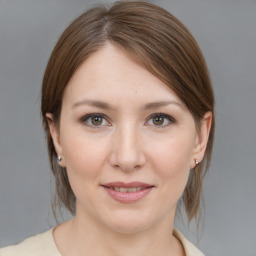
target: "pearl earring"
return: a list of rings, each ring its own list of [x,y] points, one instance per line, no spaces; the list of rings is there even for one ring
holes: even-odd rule
[[[58,162],[61,162],[62,158],[62,157],[58,155],[57,158]]]
[[[196,167],[199,163],[198,159],[195,159],[195,161]]]

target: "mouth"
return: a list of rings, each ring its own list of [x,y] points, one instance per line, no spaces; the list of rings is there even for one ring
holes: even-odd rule
[[[135,182],[126,183],[122,182],[113,182],[104,184],[101,186],[117,191],[125,193],[132,193],[138,191],[144,190],[145,189],[154,187],[154,185],[146,184],[148,183],[139,182],[135,181]]]
[[[103,187],[105,187],[119,192],[126,193],[132,193],[143,190],[148,188],[150,187],[133,187],[129,188],[123,187],[108,187],[103,185]]]
[[[137,201],[141,199],[150,193],[150,191],[156,186],[140,182],[133,182],[129,183],[119,182],[111,182],[113,183],[109,183],[101,185],[107,192],[110,196],[112,198],[119,202],[126,203],[131,203]]]

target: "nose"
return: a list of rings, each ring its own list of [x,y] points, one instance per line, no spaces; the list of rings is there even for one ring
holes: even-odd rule
[[[142,141],[140,133],[137,128],[131,125],[126,125],[126,127],[118,128],[115,133],[111,142],[111,146],[110,163],[114,168],[117,168],[125,172],[136,170],[142,167],[145,163],[145,154],[144,156]]]

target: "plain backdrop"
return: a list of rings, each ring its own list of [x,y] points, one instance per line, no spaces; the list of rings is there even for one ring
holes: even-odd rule
[[[157,0],[152,2],[165,8],[182,21],[190,30],[198,42],[205,56],[210,71],[216,98],[216,136],[212,164],[204,184],[205,214],[205,224],[201,240],[197,240],[194,225],[187,231],[181,224],[179,228],[208,256],[256,256],[256,112],[256,1],[244,0],[239,1],[233,0]],[[71,21],[89,7],[105,1],[70,0],[0,0],[0,247],[19,242],[27,237],[46,230],[56,225],[50,209],[50,199],[54,189],[48,161],[45,141],[40,118],[40,88],[45,67],[52,49],[62,31]]]

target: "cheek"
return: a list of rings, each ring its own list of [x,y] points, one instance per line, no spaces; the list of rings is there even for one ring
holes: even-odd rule
[[[92,194],[98,193],[98,190],[94,190],[100,182],[100,175],[104,166],[105,157],[106,153],[106,147],[104,147],[104,142],[101,141],[101,145],[100,147],[96,140],[91,138],[80,133],[73,133],[72,136],[65,136],[65,140],[63,142],[64,148],[64,153],[66,164],[67,172],[71,188],[76,197],[77,203],[86,202],[88,203],[82,203],[83,207],[86,207],[89,211],[91,206],[95,204]]]
[[[65,134],[63,134],[63,139],[62,143],[63,147],[63,153],[65,158],[66,166],[71,186],[77,187],[82,184],[86,184],[89,186],[97,183],[97,179],[103,167],[105,159],[106,151],[106,147],[104,147],[104,141],[101,141],[101,144],[99,145],[96,140],[90,137],[91,136],[86,136],[82,133],[78,131],[72,131],[72,134],[65,130]]]
[[[193,139],[182,137],[176,137],[172,139],[167,139],[161,143],[155,143],[153,147],[149,147],[151,148],[150,154],[154,157],[154,162],[155,166],[163,176],[171,176],[176,174],[180,174],[185,171],[185,172],[189,171],[193,150]]]
[[[178,200],[181,195],[182,194],[187,182],[190,169],[190,165],[193,149],[193,140],[189,137],[182,136],[180,137],[176,137],[172,139],[166,139],[163,143],[159,143],[155,144],[150,153],[154,157],[152,162],[153,162],[154,169],[157,174],[159,180],[158,182],[164,189],[163,197],[167,200],[172,200],[174,204],[176,200]]]

